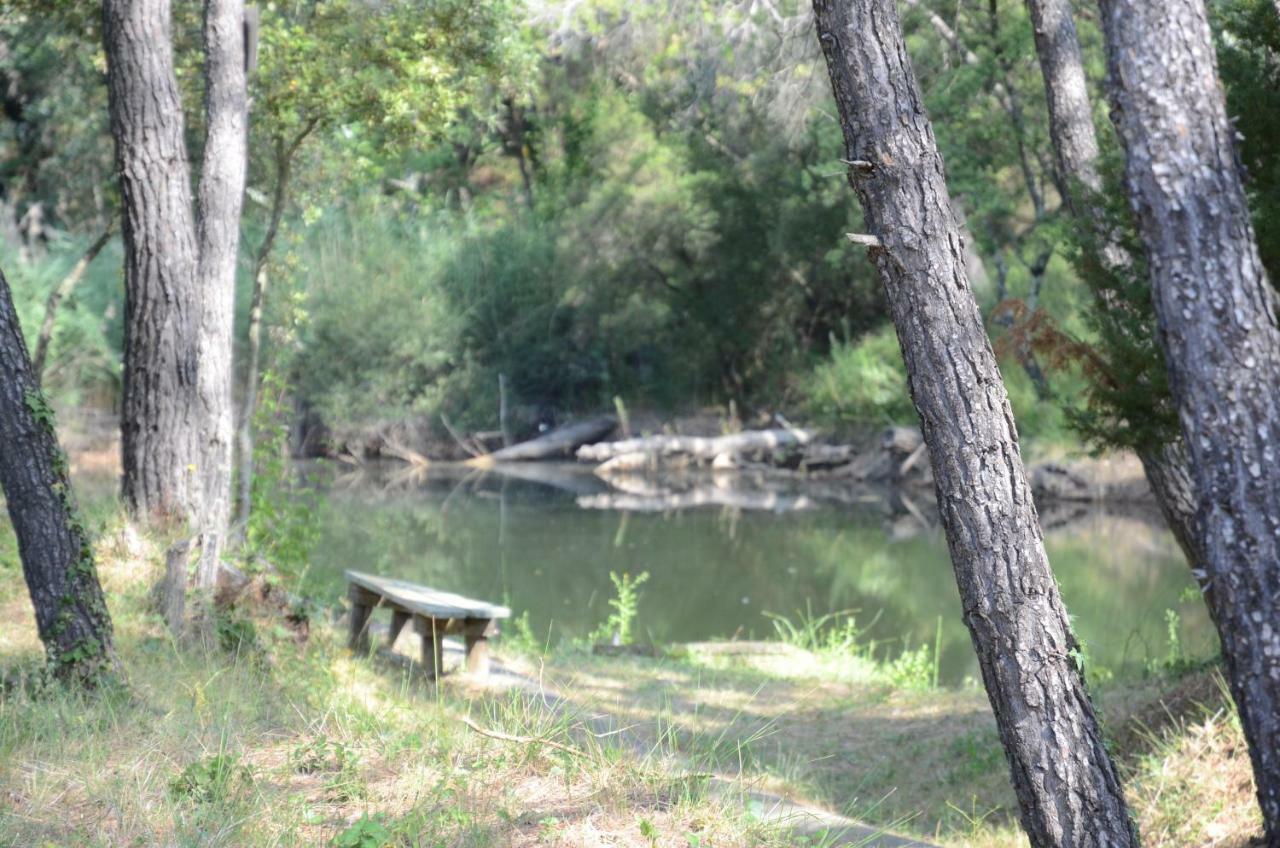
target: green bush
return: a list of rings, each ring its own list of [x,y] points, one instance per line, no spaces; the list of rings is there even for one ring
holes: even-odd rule
[[[862,427],[915,422],[916,416],[908,391],[905,367],[892,324],[886,325],[852,342],[837,342],[832,345],[830,356],[817,365],[803,380],[802,388],[807,413],[816,421],[835,428]]]

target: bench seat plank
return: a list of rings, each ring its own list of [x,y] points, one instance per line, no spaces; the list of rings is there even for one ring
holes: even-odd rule
[[[511,612],[509,608],[472,599],[452,593],[435,590],[405,581],[348,570],[345,575],[348,582],[384,598],[389,603],[410,612],[431,618],[444,619],[502,619],[510,617]]]

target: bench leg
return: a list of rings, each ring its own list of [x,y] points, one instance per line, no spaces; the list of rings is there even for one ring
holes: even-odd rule
[[[491,621],[484,620],[473,624],[469,624],[464,632],[465,645],[466,667],[469,674],[482,677],[488,675],[490,668],[488,637],[497,631]]]
[[[444,668],[443,655],[443,633],[445,622],[426,618],[417,618],[416,625],[422,640],[422,664],[427,675],[432,679],[437,679],[443,675]]]
[[[469,674],[482,677],[488,675],[490,667],[487,636],[467,634],[465,638],[466,644],[466,667]]]
[[[391,623],[387,645],[388,649],[393,649],[400,634],[411,617],[411,614],[397,610],[393,610]]]
[[[351,606],[349,640],[348,644],[351,649],[360,653],[367,653],[370,648],[368,637],[368,629],[372,612],[380,600],[377,596],[361,587],[353,584],[348,587],[348,596]]]
[[[350,627],[348,644],[350,648],[358,653],[367,653],[370,647],[368,637],[368,626],[372,610],[371,606],[353,603],[350,616]]]

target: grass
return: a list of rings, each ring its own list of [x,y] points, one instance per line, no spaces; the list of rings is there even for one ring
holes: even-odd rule
[[[520,651],[498,644],[498,660],[524,677],[525,685],[482,684],[457,675],[436,687],[395,656],[353,657],[335,626],[317,619],[306,641],[246,611],[236,631],[255,634],[229,642],[232,651],[175,645],[146,601],[161,558],[155,546],[107,513],[98,552],[128,682],[125,688],[90,697],[36,684],[41,653],[24,587],[7,539],[0,532],[0,650],[0,845],[453,846],[517,845],[763,846],[804,844],[801,838],[765,820],[755,792],[792,798],[946,845],[995,847],[1026,844],[1017,829],[1007,773],[985,696],[978,688],[938,688],[927,661],[901,679],[860,645],[855,624],[798,617],[777,622],[792,643],[695,645],[666,658],[603,658],[576,651],[543,656],[528,638]],[[1099,693],[1146,846],[1243,845],[1258,828],[1248,761],[1237,721],[1210,673],[1162,678]],[[465,716],[484,731],[521,740],[480,735],[460,721]]]
[[[776,845],[791,844],[784,831],[756,820],[735,802],[706,792],[706,781],[659,756],[637,757],[623,742],[580,732],[581,715],[569,706],[549,711],[535,692],[482,690],[459,676],[438,687],[397,663],[351,656],[336,629],[318,622],[304,644],[257,621],[258,638],[236,653],[179,646],[166,636],[159,618],[147,610],[147,591],[158,569],[159,551],[125,527],[118,527],[99,544],[100,563],[128,679],[126,687],[94,696],[35,685],[41,652],[17,569],[0,567],[0,611],[8,625],[0,635],[0,665],[6,676],[0,703],[0,845],[217,845],[240,846],[337,845]],[[484,728],[536,740],[518,744],[478,735],[458,720],[466,714]]]

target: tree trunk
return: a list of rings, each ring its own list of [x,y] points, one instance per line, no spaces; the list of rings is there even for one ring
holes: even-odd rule
[[[76,512],[65,456],[58,445],[52,418],[32,370],[7,282],[0,272],[0,481],[18,542],[24,575],[35,611],[38,629],[51,667],[58,676],[92,686],[115,666],[111,624],[86,532]]]
[[[72,292],[88,268],[109,240],[114,230],[114,226],[110,224],[90,246],[67,274],[50,293],[46,303],[44,316],[37,340],[32,366],[36,383],[41,383],[58,311],[61,304]]]
[[[197,250],[181,101],[174,71],[169,0],[103,0],[104,44],[108,62],[109,109],[122,190],[126,304],[122,417],[123,495],[129,509],[142,519],[196,520],[200,511],[199,480],[191,469],[202,454],[198,386],[201,295],[197,285]]]
[[[938,500],[964,610],[1010,767],[1024,826],[1034,846],[1137,845],[1116,770],[1110,760],[1076,660],[1076,643],[1048,561],[1022,463],[1007,395],[965,272],[962,243],[947,194],[943,167],[906,52],[894,0],[815,0],[814,8],[845,137],[851,182],[859,196],[907,368],[911,390],[932,459]]]
[[[1058,183],[1064,187],[1066,203],[1078,225],[1089,227],[1105,219],[1098,198],[1103,183],[1098,169],[1099,147],[1081,51],[1069,0],[1027,0],[1045,87],[1050,119],[1050,130],[1059,176]],[[1179,438],[1169,444],[1138,451],[1145,473],[1161,511],[1202,587],[1206,585],[1203,579],[1204,558],[1185,446]],[[1112,273],[1132,264],[1124,248],[1109,234],[1101,233],[1097,262]]]
[[[1099,149],[1083,62],[1069,0],[1027,0],[1037,52],[1045,84],[1051,134],[1060,183],[1068,187],[1068,195],[1064,199],[1070,205],[1077,199],[1071,189],[1072,180],[1094,192],[1101,191],[1101,181],[1097,165]]]
[[[1204,0],[1173,0],[1160,4],[1122,0],[1102,0],[1114,121],[1127,151],[1126,178],[1150,264],[1156,315],[1195,485],[1214,614],[1230,683],[1250,750],[1269,845],[1280,845],[1280,397],[1280,333],[1238,173]]]
[[[202,499],[199,526],[202,537],[200,564],[197,570],[197,587],[211,596],[217,580],[218,565],[231,514],[231,484],[233,436],[232,355],[234,340],[234,303],[241,214],[247,167],[247,115],[245,22],[243,0],[206,0],[204,27],[207,132],[199,188],[198,244],[199,248],[198,284],[203,294],[199,343],[198,389],[201,406],[201,451],[196,461]]]

